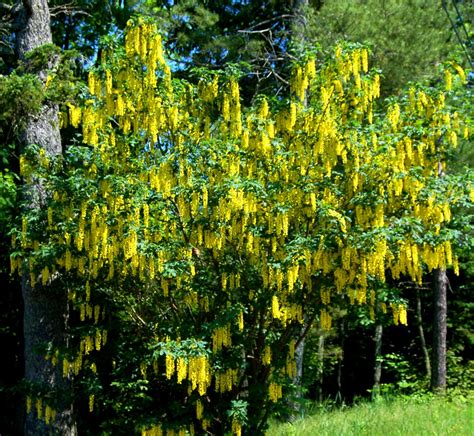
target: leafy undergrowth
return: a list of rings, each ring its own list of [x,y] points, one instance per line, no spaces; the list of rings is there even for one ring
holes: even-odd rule
[[[321,410],[291,423],[284,424],[273,422],[268,431],[267,436],[293,435],[297,436],[312,435],[335,435],[339,436],[348,435],[368,435],[372,436],[381,435],[385,436],[392,435],[472,435],[474,424],[474,402],[463,397],[446,399],[438,398],[423,398],[412,399],[407,398],[390,400],[384,399],[359,404],[355,406],[331,410]]]

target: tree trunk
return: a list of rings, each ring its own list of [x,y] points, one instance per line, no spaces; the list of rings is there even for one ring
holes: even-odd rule
[[[323,391],[324,369],[324,355],[325,337],[323,332],[321,332],[319,337],[318,346],[318,361],[317,380],[317,384],[318,388],[317,393],[317,401],[322,404],[323,398]]]
[[[26,275],[22,281],[22,291],[24,303],[25,371],[25,379],[33,387],[42,392],[43,414],[46,404],[56,411],[56,417],[48,427],[43,420],[39,420],[34,406],[25,419],[25,435],[44,435],[52,433],[62,435],[76,435],[76,429],[73,418],[69,380],[62,377],[61,365],[53,366],[50,360],[46,360],[43,353],[37,352],[46,346],[51,349],[58,349],[66,344],[66,328],[68,315],[67,300],[67,293],[54,282],[44,286],[36,285],[33,289]],[[38,47],[52,42],[48,4],[46,0],[24,0],[16,18],[18,31],[16,35],[16,52],[19,59],[25,60],[28,52]],[[39,113],[28,117],[21,138],[22,146],[33,144],[39,145],[51,157],[61,154],[62,150],[58,119],[58,108],[52,105],[44,104]],[[30,183],[25,183],[23,192],[25,205],[31,209],[43,208],[48,194],[41,179],[37,179]],[[38,71],[38,76],[43,82],[46,78],[46,71]],[[51,58],[49,68],[56,61]]]
[[[420,343],[422,350],[424,358],[426,374],[426,379],[429,380],[431,379],[431,365],[429,353],[426,343],[424,332],[422,317],[422,311],[420,291],[418,287],[416,290],[416,297],[417,301],[416,308],[416,318],[418,326],[419,333],[420,339]]]
[[[433,272],[434,284],[434,308],[433,331],[433,350],[431,382],[431,389],[436,392],[440,393],[444,393],[446,389],[446,349],[447,327],[447,297],[448,279],[445,269],[437,269]]]
[[[375,329],[375,353],[374,375],[373,396],[377,396],[380,392],[381,379],[382,371],[382,348],[383,328],[383,324],[378,320]]]
[[[301,386],[303,374],[304,348],[305,350],[305,338],[303,338],[297,346],[295,350],[296,371],[296,375],[293,382],[297,387],[296,397],[299,401],[302,397],[302,393]]]
[[[342,375],[344,364],[344,358],[345,336],[345,320],[341,319],[340,329],[340,333],[341,345],[340,343],[341,350],[340,359],[339,357],[337,372],[337,385],[338,391],[336,397],[336,401],[340,401],[342,404]]]

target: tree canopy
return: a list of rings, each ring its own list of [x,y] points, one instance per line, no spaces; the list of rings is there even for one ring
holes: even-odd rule
[[[271,418],[292,419],[309,400],[349,402],[358,396],[435,391],[442,394],[451,385],[463,399],[472,389],[471,309],[473,176],[468,166],[472,160],[472,71],[468,70],[472,43],[469,2],[385,2],[311,1],[88,1],[9,0],[0,3],[0,118],[0,276],[8,286],[1,296],[1,342],[6,344],[6,371],[0,378],[0,433],[117,434],[263,434]]]
[[[47,358],[62,366],[64,376],[86,372],[90,378],[87,389],[90,411],[104,406],[94,400],[103,393],[105,380],[125,395],[132,395],[133,404],[115,404],[114,414],[134,417],[131,429],[142,428],[145,434],[158,434],[165,429],[240,433],[242,428],[255,434],[264,431],[269,412],[282,405],[282,387],[289,385],[295,373],[295,347],[301,339],[301,325],[318,319],[323,329],[331,328],[331,307],[349,302],[369,305],[392,311],[394,323],[407,324],[406,306],[377,296],[378,283],[406,276],[419,283],[424,269],[459,267],[451,245],[453,236],[445,226],[451,219],[451,204],[468,197],[473,186],[458,187],[440,175],[447,150],[457,145],[458,136],[468,135],[465,123],[446,104],[446,92],[412,87],[406,99],[392,101],[385,114],[376,108],[381,86],[379,73],[369,70],[367,49],[357,45],[338,45],[329,61],[317,66],[312,56],[293,65],[289,96],[277,99],[259,98],[253,106],[242,108],[236,71],[205,73],[197,84],[174,78],[162,49],[162,41],[153,22],[129,21],[123,44],[105,47],[96,68],[89,73],[87,89],[82,98],[67,102],[61,125],[82,129],[82,141],[69,146],[64,156],[52,159],[33,146],[21,157],[20,172],[24,178],[41,177],[52,194],[48,207],[26,214],[14,239],[12,270],[21,271],[26,260],[32,287],[59,281],[66,286],[80,321],[69,349],[46,349]],[[133,332],[134,356],[125,360],[125,350],[109,345],[109,327],[119,315]],[[33,391],[28,398],[28,411],[48,421],[54,418],[54,399]],[[454,63],[445,70],[447,91],[454,82],[465,82],[464,71]],[[132,372],[133,390],[123,385],[124,372]],[[108,348],[108,364],[99,357],[103,347]]]

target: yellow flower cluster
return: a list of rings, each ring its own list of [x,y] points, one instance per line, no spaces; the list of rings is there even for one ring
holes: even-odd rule
[[[218,372],[214,374],[215,382],[215,392],[222,393],[226,392],[231,391],[238,381],[238,369],[229,369],[224,372]]]
[[[391,303],[390,306],[392,310],[394,324],[398,326],[399,323],[403,325],[407,325],[407,313],[406,308],[404,305]]]
[[[80,125],[81,120],[82,112],[81,108],[73,105],[72,103],[68,103],[67,105],[69,109],[69,121],[72,126],[76,128]]]
[[[212,339],[212,348],[213,352],[216,352],[224,347],[229,347],[232,345],[231,332],[231,327],[229,323],[225,326],[216,328],[213,332]]]
[[[196,390],[201,396],[205,394],[211,383],[211,370],[209,361],[206,356],[192,356],[187,359],[179,358],[175,359],[171,354],[167,354],[165,358],[166,376],[170,380],[176,372],[177,383],[182,383],[183,380],[187,379],[190,383],[190,392]]]
[[[320,314],[320,326],[322,330],[328,331],[331,329],[332,319],[331,315],[328,313],[326,309],[321,309]]]
[[[232,431],[233,435],[237,436],[241,436],[242,430],[241,424],[235,419],[233,419],[232,422]]]
[[[201,400],[198,399],[196,402],[196,417],[199,421],[200,420],[202,419],[203,409],[204,411],[203,406]]]
[[[263,351],[262,356],[262,360],[263,364],[269,366],[271,363],[272,357],[271,348],[267,345],[266,345]]]
[[[268,393],[270,401],[275,402],[282,398],[282,386],[276,383],[272,382],[270,382],[268,389]]]
[[[43,400],[39,397],[35,399],[27,395],[26,400],[26,414],[32,413],[33,405],[34,400],[35,409],[38,419],[42,420],[48,425],[52,423],[56,419],[57,411],[48,404],[43,405]]]
[[[184,436],[189,435],[194,436],[195,432],[193,424],[188,427],[180,427],[178,430],[171,428],[164,429],[160,423],[149,428],[146,428],[141,431],[141,436]]]

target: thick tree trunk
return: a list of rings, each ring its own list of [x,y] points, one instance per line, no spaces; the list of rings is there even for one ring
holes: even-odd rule
[[[67,293],[53,282],[44,287],[37,284],[33,289],[25,273],[22,288],[24,304],[25,368],[25,380],[43,393],[43,407],[47,404],[56,411],[56,417],[49,426],[37,417],[34,406],[25,419],[25,435],[43,435],[52,433],[62,435],[76,435],[76,430],[73,418],[70,394],[69,381],[62,377],[60,365],[55,366],[38,351],[46,346],[51,349],[58,349],[66,344],[67,306]],[[16,50],[18,58],[25,60],[27,53],[38,47],[52,42],[48,4],[46,0],[23,0],[17,18]],[[62,151],[57,107],[45,104],[38,113],[27,118],[22,137],[22,145],[35,144],[43,148],[48,156],[58,156]],[[48,194],[41,179],[24,184],[24,200],[28,208],[43,208]],[[38,71],[38,77],[45,81],[46,71]],[[55,60],[51,59],[52,65]]]
[[[416,297],[417,301],[416,308],[416,318],[418,326],[419,333],[420,339],[420,343],[422,350],[424,358],[426,374],[426,379],[429,380],[431,379],[431,365],[429,353],[426,343],[424,332],[422,317],[422,311],[420,291],[417,287],[416,292]]]
[[[445,269],[437,269],[433,272],[434,284],[434,308],[433,331],[433,355],[432,362],[431,385],[432,390],[439,393],[444,393],[446,389],[446,358],[447,318],[447,297],[448,279]]]
[[[381,378],[382,372],[382,345],[383,331],[383,327],[382,323],[378,321],[375,328],[375,353],[374,376],[373,395],[376,396],[380,393]]]

